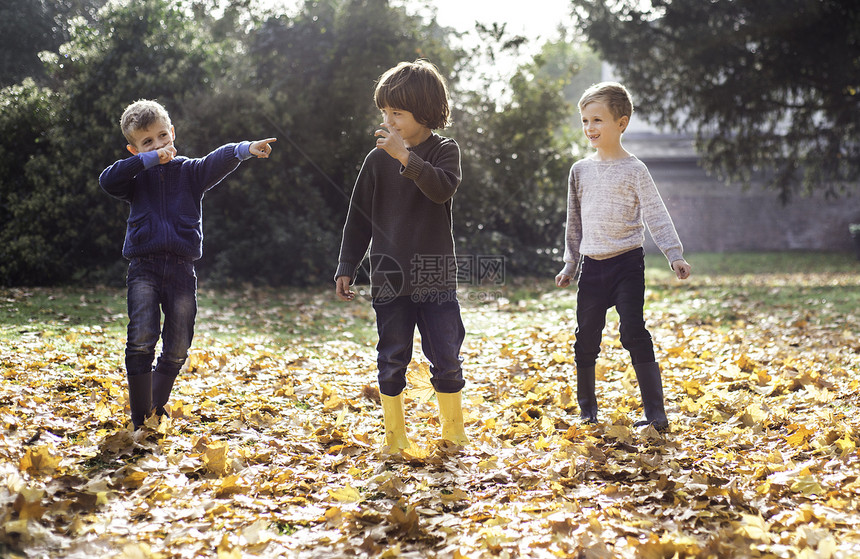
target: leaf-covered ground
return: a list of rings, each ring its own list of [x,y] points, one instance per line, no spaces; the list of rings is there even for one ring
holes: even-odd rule
[[[640,413],[638,388],[617,334],[617,316],[611,313],[598,369],[601,422],[595,426],[579,426],[571,376],[575,293],[553,289],[550,282],[463,291],[461,304],[468,333],[464,351],[468,384],[463,396],[471,445],[461,449],[438,441],[437,411],[417,343],[406,410],[414,452],[395,457],[382,452],[382,415],[375,379],[374,316],[366,301],[344,304],[332,301],[331,290],[203,292],[192,357],[174,392],[171,417],[135,433],[128,430],[123,370],[124,294],[119,290],[0,290],[2,388],[0,392],[0,554],[4,557],[124,558],[261,557],[797,557],[844,558],[860,556],[860,310],[860,268],[841,271],[699,275],[683,284],[657,272],[650,273],[646,316],[662,364],[671,432],[632,429]]]

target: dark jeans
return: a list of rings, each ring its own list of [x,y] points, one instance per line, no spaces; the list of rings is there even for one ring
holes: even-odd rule
[[[376,313],[379,341],[377,345],[378,380],[381,392],[388,396],[398,396],[406,386],[405,374],[412,357],[414,333],[416,325],[420,333],[423,352],[430,363],[431,381],[436,391],[444,393],[457,393],[464,387],[460,349],[465,336],[465,330],[460,313],[460,308],[455,291],[440,291],[433,296],[417,300],[410,296],[402,296],[391,299],[375,300],[373,306]]]
[[[578,285],[577,306],[577,323],[575,348],[575,361],[578,367],[594,366],[600,350],[600,343],[608,309],[615,306],[620,319],[620,336],[622,345],[630,353],[633,364],[655,362],[652,339],[645,325],[643,314],[645,285],[644,276],[644,250],[639,248],[605,260],[595,260],[584,256]]]
[[[127,278],[129,323],[126,350],[126,367],[128,375],[142,374],[151,371],[158,339],[162,337],[162,351],[156,367],[156,372],[175,377],[185,362],[193,337],[197,306],[196,291],[197,283],[194,263],[189,259],[167,254],[160,254],[131,259]],[[164,315],[163,329],[161,325],[162,310]]]

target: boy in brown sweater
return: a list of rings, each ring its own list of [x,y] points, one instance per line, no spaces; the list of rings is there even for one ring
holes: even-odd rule
[[[382,128],[375,131],[376,147],[367,155],[355,184],[345,224],[335,280],[337,297],[350,302],[356,294],[349,288],[370,245],[371,291],[378,329],[378,379],[383,407],[387,447],[395,453],[410,446],[406,433],[402,396],[406,383],[405,374],[412,355],[414,331],[417,326],[421,334],[423,350],[431,365],[430,369],[440,411],[442,438],[460,445],[468,444],[462,417],[461,391],[465,383],[462,376],[460,350],[465,334],[456,293],[457,270],[452,225],[452,199],[461,181],[460,150],[455,141],[432,132],[447,125],[450,112],[446,82],[433,64],[422,60],[411,63],[402,62],[381,76],[373,97],[383,116]]]
[[[657,430],[667,430],[669,425],[665,412],[660,368],[655,359],[652,340],[644,321],[644,232],[646,224],[655,243],[667,258],[677,277],[682,280],[689,277],[691,268],[683,257],[683,248],[667,210],[645,165],[621,145],[621,138],[633,113],[633,106],[628,90],[618,83],[603,82],[586,89],[579,102],[583,130],[595,152],[574,164],[570,170],[564,268],[556,277],[557,287],[566,288],[578,276],[576,341],[574,346],[577,375],[577,396],[582,421],[589,423],[597,422],[597,402],[595,392],[595,365],[598,354],[607,310],[614,305],[619,315],[621,344],[630,354],[642,396],[645,419],[635,422],[635,426],[653,425]]]

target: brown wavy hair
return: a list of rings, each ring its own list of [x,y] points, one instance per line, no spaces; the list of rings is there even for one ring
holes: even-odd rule
[[[387,107],[411,112],[418,123],[432,130],[444,128],[450,124],[450,112],[447,83],[435,65],[426,60],[419,59],[414,62],[402,62],[381,75],[374,92],[374,101],[379,110]]]

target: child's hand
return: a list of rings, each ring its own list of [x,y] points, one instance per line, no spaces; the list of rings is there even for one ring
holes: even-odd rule
[[[164,147],[158,149],[157,152],[159,159],[159,164],[162,165],[167,163],[173,159],[176,155],[177,151],[172,143]]]
[[[351,279],[349,276],[340,276],[336,278],[336,294],[340,299],[345,301],[349,301],[353,300],[355,296],[355,292],[350,289],[350,285]]]
[[[559,273],[555,279],[557,287],[564,288],[568,287],[571,283],[572,277],[568,275],[563,273]]]
[[[255,141],[250,144],[249,149],[250,153],[258,158],[268,158],[272,150],[270,144],[276,141],[276,138],[267,138],[267,139]]]
[[[376,141],[376,147],[384,150],[392,157],[400,161],[404,166],[408,164],[409,152],[404,141],[397,131],[387,127],[383,122],[379,125],[388,128],[387,130],[382,128],[376,130],[374,135],[378,137]]]
[[[691,265],[683,259],[680,259],[672,262],[671,267],[675,272],[678,279],[683,280],[687,279],[691,273]]]

